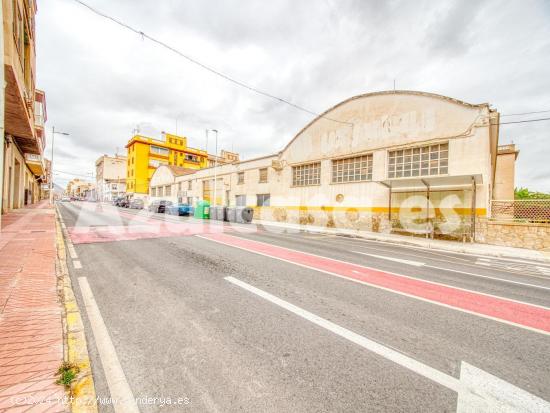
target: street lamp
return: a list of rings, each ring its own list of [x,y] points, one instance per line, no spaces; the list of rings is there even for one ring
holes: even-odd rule
[[[214,129],[210,130],[215,133],[215,144],[214,165],[214,206],[218,205],[217,204],[217,164],[218,134],[218,130]]]
[[[49,196],[50,200],[50,204],[53,205],[53,170],[54,150],[54,142],[55,134],[69,136],[69,133],[61,132],[56,132],[55,130],[55,126],[53,126],[52,129],[52,143],[51,152],[50,173],[50,192]]]

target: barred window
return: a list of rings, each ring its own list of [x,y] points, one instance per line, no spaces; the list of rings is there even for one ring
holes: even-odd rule
[[[448,174],[448,143],[444,144],[438,144],[400,150],[389,152],[388,178],[392,178],[411,177]]]
[[[151,196],[156,197],[156,191],[157,193],[156,188],[157,187],[152,187],[151,190]]]
[[[259,169],[259,183],[266,183],[268,180],[268,169],[266,168],[261,168],[263,169]]]
[[[332,182],[336,183],[362,181],[372,180],[373,157],[372,154],[365,155],[349,158],[333,160],[332,163]]]
[[[192,182],[190,179],[188,182],[188,190],[192,190]]]
[[[270,194],[257,194],[257,206],[270,206]]]
[[[244,172],[240,172],[239,171],[238,176],[237,184],[243,184],[244,182]]]
[[[292,169],[292,182],[293,186],[297,186],[320,185],[320,168],[321,170],[320,161],[315,163],[293,166]]]
[[[246,195],[236,195],[236,206],[246,206]]]
[[[165,196],[171,196],[171,187],[170,185],[166,185],[165,188]]]

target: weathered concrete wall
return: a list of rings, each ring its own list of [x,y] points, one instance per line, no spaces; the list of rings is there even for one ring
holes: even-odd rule
[[[510,145],[499,146],[499,149],[496,164],[495,176],[493,194],[493,199],[498,200],[514,200],[515,176],[515,164],[518,152],[515,149],[515,145]]]
[[[538,223],[523,223],[481,220],[478,224],[476,235],[477,242],[483,242],[488,244],[540,250],[545,250],[550,251],[550,224]]]

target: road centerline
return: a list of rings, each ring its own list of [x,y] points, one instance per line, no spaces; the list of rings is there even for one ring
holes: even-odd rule
[[[482,278],[489,279],[501,282],[508,283],[541,289],[548,290],[550,291],[550,287],[547,287],[534,284],[500,278],[486,275],[469,272],[465,271],[442,267],[432,265],[420,262],[399,259],[391,257],[376,255],[363,252],[359,251],[351,251],[355,253],[373,257],[401,263],[419,267],[422,266],[429,268],[458,273]]]
[[[197,237],[212,241],[314,270],[405,296],[478,316],[543,334],[550,335],[550,308],[470,290],[400,274],[393,273],[287,248],[224,234],[204,234]]]
[[[523,390],[503,380],[465,362],[461,362],[461,370],[460,379],[440,371],[398,351],[345,328],[267,292],[231,276],[226,276],[225,280],[249,292],[345,339],[367,350],[401,366],[457,393],[457,413],[480,411],[522,411],[526,412],[535,411],[549,411],[550,403]]]

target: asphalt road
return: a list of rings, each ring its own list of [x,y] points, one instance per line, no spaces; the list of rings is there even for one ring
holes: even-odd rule
[[[185,404],[160,406],[159,402],[138,405],[141,411],[286,412],[325,411],[461,411],[468,398],[458,402],[457,384],[468,380],[466,362],[489,376],[492,384],[471,384],[482,392],[493,385],[495,393],[509,395],[517,401],[514,410],[543,411],[550,396],[550,338],[546,316],[550,313],[550,265],[538,262],[472,256],[343,237],[247,226],[204,225],[188,218],[125,210],[93,203],[59,203],[59,208],[81,265],[69,264],[73,284],[83,315],[98,396],[106,400],[113,392],[104,364],[106,351],[94,333],[80,287],[83,277],[89,285],[129,388],[135,397],[187,398]],[[115,411],[112,403],[100,403],[100,412]]]

